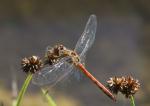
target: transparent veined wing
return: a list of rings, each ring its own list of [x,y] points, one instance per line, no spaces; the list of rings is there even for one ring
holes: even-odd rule
[[[86,24],[84,31],[78,41],[75,47],[75,51],[79,54],[81,60],[80,62],[81,64],[85,65],[86,53],[88,50],[92,45],[95,39],[95,35],[97,26],[97,20],[95,15],[91,15],[89,18],[87,23]],[[72,71],[74,72],[74,76],[79,80],[82,78],[83,74],[81,73],[79,72],[81,71]]]
[[[47,85],[52,86],[59,82],[60,81],[64,78],[68,76],[67,75],[71,72],[73,68],[73,64],[71,64],[67,62],[69,60],[67,59],[71,59],[69,57],[65,57],[63,58],[57,63],[53,65],[49,66],[47,66],[43,68],[37,73],[34,74],[32,81],[32,83],[37,85],[42,86]]]
[[[97,26],[97,20],[95,15],[91,15],[89,18],[84,30],[84,31],[78,41],[75,47],[75,50],[80,56],[82,60],[82,55],[83,56],[84,56],[90,47],[91,47],[95,39],[95,35]],[[84,58],[86,57],[83,57],[83,59]]]

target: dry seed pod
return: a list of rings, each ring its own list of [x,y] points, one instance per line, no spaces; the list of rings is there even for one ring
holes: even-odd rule
[[[45,64],[49,63],[47,64],[52,65],[59,61],[60,59],[61,58],[66,56],[64,53],[64,52],[66,49],[67,48],[62,45],[56,45],[52,48],[49,48],[46,52],[44,64]]]
[[[56,63],[61,59],[68,56],[72,58],[71,59],[67,61],[70,63],[74,63],[75,64],[79,62],[80,60],[79,56],[78,55],[75,51],[68,49],[64,46],[60,44],[61,45],[55,45],[54,47],[50,48],[48,48],[46,52],[44,61],[44,65],[48,65],[46,64],[52,65]]]
[[[32,57],[24,58],[23,58],[21,63],[23,71],[27,73],[30,73],[28,72],[33,73],[34,73],[40,70],[42,66],[42,62],[39,58],[38,56],[30,56]]]
[[[124,83],[125,78],[123,77],[119,78],[117,77],[113,77],[111,78],[106,82],[108,83],[107,87],[115,94],[116,94],[120,91],[122,83],[123,81]]]
[[[133,95],[139,90],[140,86],[140,84],[138,80],[133,79],[133,77],[129,76],[125,78],[125,82],[123,82],[121,91],[120,92],[125,95],[126,98],[130,98],[131,96],[132,95]]]
[[[131,96],[132,95],[133,95],[139,90],[140,86],[140,84],[138,80],[132,79],[134,78],[130,76],[124,77],[125,76],[121,77],[113,77],[111,78],[107,81],[108,85],[107,85],[111,92],[115,93],[113,94],[118,94],[116,93],[120,92],[124,95],[125,95],[126,98],[130,98]]]

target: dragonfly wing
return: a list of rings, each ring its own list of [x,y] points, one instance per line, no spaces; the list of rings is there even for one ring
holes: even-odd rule
[[[75,51],[82,57],[84,54],[85,56],[85,54],[92,45],[95,39],[95,35],[97,26],[97,20],[95,15],[91,15],[89,18],[89,19],[84,30],[84,31],[78,41],[75,47]]]
[[[74,70],[75,71],[72,71],[75,78],[78,78],[76,79],[81,80],[84,75],[83,74],[80,70],[79,72],[79,69],[75,67]],[[84,54],[81,58],[80,56],[81,60],[80,63],[85,66],[86,64],[85,65],[86,56]]]
[[[47,66],[43,68],[40,72],[34,74],[32,81],[32,83],[40,86],[47,85],[53,86],[54,85],[61,80],[66,77],[67,77],[68,74],[72,71],[73,67],[73,65],[68,63],[67,60],[71,58],[66,57],[64,58],[62,59],[57,63],[51,66]]]

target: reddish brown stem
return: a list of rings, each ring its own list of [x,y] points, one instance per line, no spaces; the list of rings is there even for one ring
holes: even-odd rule
[[[108,97],[115,101],[116,101],[116,99],[112,93],[101,83],[90,73],[89,73],[83,65],[79,63],[77,66],[83,73],[97,85]]]

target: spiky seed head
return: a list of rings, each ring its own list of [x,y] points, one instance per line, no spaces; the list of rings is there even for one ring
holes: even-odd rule
[[[107,85],[110,90],[111,91],[115,94],[118,94],[116,93],[120,92],[124,95],[125,95],[126,98],[130,98],[131,96],[132,95],[133,95],[139,90],[140,86],[140,84],[138,80],[132,79],[134,78],[130,76],[124,77],[125,76],[121,77],[115,77],[111,78],[107,81],[108,85]]]
[[[44,61],[44,65],[48,65],[46,64],[52,65],[56,63],[61,59],[68,56],[71,57],[71,58],[67,60],[67,62],[75,64],[75,65],[79,63],[80,61],[80,59],[78,55],[75,51],[68,49],[64,46],[60,44],[59,45],[55,45],[54,47],[47,50],[46,53]]]
[[[64,52],[66,49],[66,47],[64,45],[60,44],[61,45],[56,45],[54,48],[54,53],[58,54],[60,56],[64,56],[65,55]]]
[[[24,72],[28,73],[31,72],[29,73],[34,73],[40,70],[43,65],[42,62],[38,56],[33,56],[26,58],[26,57],[22,59],[21,66],[22,64],[22,68]]]
[[[121,91],[120,92],[125,95],[126,98],[130,98],[131,96],[132,95],[133,95],[139,90],[140,86],[140,84],[138,80],[134,79],[132,78],[134,77],[128,76],[127,76],[125,80],[125,82],[123,82]]]
[[[120,91],[122,83],[123,81],[124,83],[125,78],[124,77],[120,78],[116,77],[114,77],[110,78],[107,82],[108,83],[107,86],[110,90],[111,91],[115,94],[116,94]]]
[[[62,45],[55,45],[54,47],[46,51],[45,60],[45,62],[43,63],[47,64],[47,62],[50,66],[51,65],[59,61],[60,59],[61,58],[66,56],[64,51],[66,50],[66,47]]]

